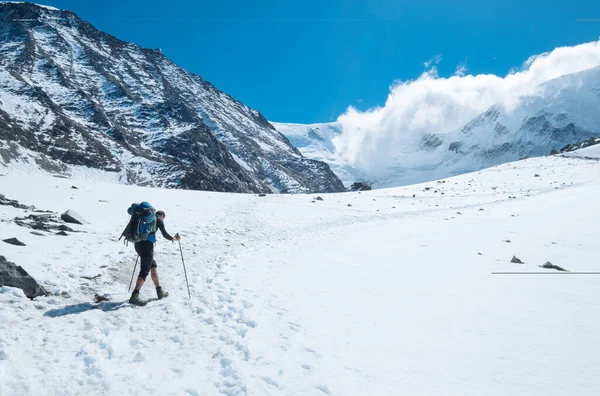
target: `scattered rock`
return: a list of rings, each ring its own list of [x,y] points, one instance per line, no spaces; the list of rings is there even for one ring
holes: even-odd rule
[[[507,240],[502,241],[506,243],[511,243],[511,241],[507,239]]]
[[[16,200],[7,199],[5,196],[0,194],[0,205],[7,206],[11,206],[20,209],[34,209],[34,207],[32,206],[28,206],[21,204]]]
[[[109,299],[108,297],[103,295],[95,294],[94,300],[97,302],[110,301],[110,297]]]
[[[511,258],[511,263],[524,264],[524,262],[520,260],[520,259],[515,256],[513,256],[512,260]]]
[[[482,208],[480,208],[479,211],[484,211],[484,209]]]
[[[567,270],[563,268],[553,264],[551,262],[547,261],[546,263],[538,267],[550,269],[554,269],[560,271],[568,272]]]
[[[43,296],[48,294],[23,268],[7,260],[4,256],[0,256],[0,286],[6,286],[15,287],[21,289],[28,298],[32,299],[39,296]]]
[[[3,242],[13,245],[18,246],[26,246],[26,244],[25,244],[16,238],[10,238],[8,239],[4,239]]]
[[[536,173],[535,175],[534,173],[534,177],[540,177],[540,175]]]
[[[106,203],[110,202],[109,201],[105,200],[99,200],[99,202]]]
[[[67,291],[63,291],[60,295],[64,298],[68,299],[71,298],[70,292],[69,294]]]
[[[414,195],[411,197],[415,198],[416,194],[412,194]]]
[[[318,196],[314,199],[318,201],[323,201],[323,198],[319,196]]]
[[[71,188],[72,189],[77,189],[79,188],[73,185]]]
[[[55,234],[57,235],[64,236],[68,236],[69,234],[68,235],[65,231],[61,231]]]
[[[348,207],[352,207],[352,204],[347,204]]]
[[[80,224],[80,225],[87,224],[87,222],[81,215],[74,211],[69,209],[64,213],[61,215],[61,219],[67,223]]]
[[[260,197],[266,197],[266,193],[261,193],[257,195]]]
[[[14,219],[15,224],[20,226],[25,227],[36,230],[50,232],[56,230],[63,231],[67,231],[76,232],[64,224],[59,224],[60,220],[56,216],[51,213],[46,213],[41,215],[29,215],[29,216],[20,218],[18,217]]]
[[[98,274],[94,276],[81,276],[81,278],[89,280],[93,280],[101,276],[101,274]]]
[[[430,187],[425,187],[424,190],[426,191],[428,191],[432,188]]]
[[[45,236],[45,235],[41,233],[36,231],[33,231],[31,232],[30,233],[37,236]]]
[[[459,215],[462,215],[462,213],[460,212],[455,212]]]
[[[483,256],[483,254],[482,253],[478,253],[478,255]]]

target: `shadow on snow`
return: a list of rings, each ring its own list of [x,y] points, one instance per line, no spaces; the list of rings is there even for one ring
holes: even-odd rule
[[[81,303],[67,306],[60,308],[50,310],[45,313],[44,312],[44,316],[55,318],[74,314],[79,314],[87,311],[94,310],[100,310],[106,312],[115,311],[122,308],[136,308],[127,302],[104,302],[102,303]]]

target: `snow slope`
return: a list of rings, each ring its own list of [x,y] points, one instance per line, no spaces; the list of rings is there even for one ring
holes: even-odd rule
[[[359,193],[325,194],[313,202],[314,195],[247,195],[159,189],[98,183],[72,180],[29,174],[3,176],[1,193],[22,203],[58,212],[73,208],[90,222],[68,236],[36,236],[11,221],[24,210],[0,205],[0,239],[17,237],[28,245],[23,248],[2,243],[0,253],[27,270],[55,295],[29,301],[16,289],[0,287],[0,395],[148,394],[173,395],[436,395],[596,395],[600,392],[599,315],[600,276],[575,273],[599,271],[598,200],[600,193],[600,153],[595,145],[579,158],[561,155],[524,160],[431,183]],[[125,210],[130,203],[146,199],[167,212],[167,230],[183,234],[182,246],[192,297],[188,299],[179,248],[159,236],[156,251],[162,284],[172,295],[140,309],[123,305],[135,258],[132,248],[114,242],[127,220]],[[573,272],[566,274],[537,267],[548,260]],[[95,293],[109,293],[113,300],[96,306],[90,303]],[[146,283],[141,296],[153,297],[153,286]],[[492,272],[538,272],[542,274],[496,274]],[[514,254],[526,264],[509,263]]]

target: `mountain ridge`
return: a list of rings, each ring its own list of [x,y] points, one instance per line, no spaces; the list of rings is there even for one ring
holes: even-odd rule
[[[11,161],[33,161],[51,171],[69,172],[72,166],[86,166],[118,174],[117,179],[122,182],[166,187],[235,192],[269,192],[298,193],[343,191],[343,185],[326,164],[307,159],[257,111],[244,105],[230,95],[220,91],[201,77],[179,67],[156,49],[144,48],[100,31],[70,11],[48,9],[29,3],[0,3],[0,64],[4,66],[0,73],[0,157],[5,164]]]

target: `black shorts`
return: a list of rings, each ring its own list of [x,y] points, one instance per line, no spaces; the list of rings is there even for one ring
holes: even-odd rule
[[[135,249],[140,257],[140,271],[139,276],[145,279],[149,273],[151,268],[157,268],[157,264],[153,257],[154,244],[149,241],[143,241],[135,243]]]

